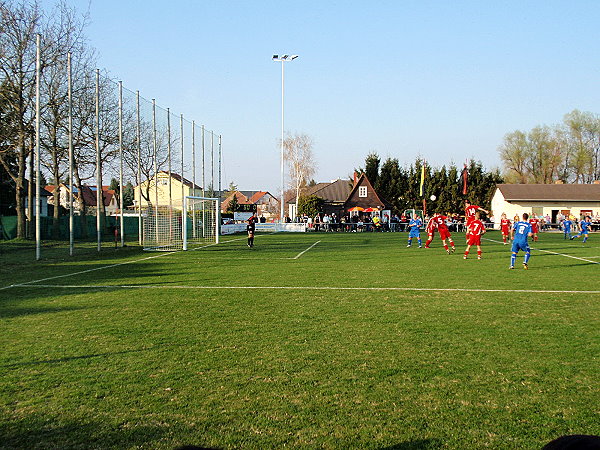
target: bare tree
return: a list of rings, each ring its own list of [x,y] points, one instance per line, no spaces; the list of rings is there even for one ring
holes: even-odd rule
[[[313,175],[316,169],[316,164],[312,150],[313,142],[311,138],[304,134],[297,134],[286,137],[283,142],[284,150],[284,156],[289,168],[290,174],[290,186],[295,190],[295,201],[297,205],[301,189]]]
[[[500,156],[505,168],[505,176],[508,181],[520,183],[527,183],[529,180],[529,174],[527,170],[527,157],[528,153],[527,142],[527,137],[525,133],[519,130],[504,135],[503,143],[499,148]]]
[[[5,88],[0,93],[10,109],[13,122],[14,137],[10,139],[11,143],[0,151],[0,162],[16,185],[17,237],[21,238],[25,237],[25,222],[24,185],[27,157],[30,150],[35,117],[36,55],[36,34],[41,31],[42,23],[42,14],[37,2],[23,2],[11,4],[4,2],[0,3],[0,76]],[[14,166],[10,161],[15,161]]]

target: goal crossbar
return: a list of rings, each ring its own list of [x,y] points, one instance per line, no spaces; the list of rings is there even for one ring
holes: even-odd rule
[[[218,245],[219,241],[221,219],[220,208],[220,198],[193,196],[185,196],[183,203],[182,232],[183,250],[188,250],[190,243],[201,241],[202,243],[213,242]]]

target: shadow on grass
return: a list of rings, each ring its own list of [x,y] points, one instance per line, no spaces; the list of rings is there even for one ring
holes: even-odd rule
[[[160,426],[131,424],[127,423],[118,425],[91,421],[78,421],[61,417],[44,417],[35,415],[26,417],[20,420],[4,420],[0,425],[0,440],[2,448],[117,448],[154,447],[153,443],[163,438],[168,430]]]
[[[19,307],[11,307],[9,306],[0,308],[0,315],[3,319],[7,319],[38,314],[51,313],[73,311],[81,310],[86,308],[80,307],[48,307],[44,306],[40,307],[31,307],[27,308]]]
[[[50,360],[46,360],[28,361],[16,363],[7,364],[0,367],[9,368],[7,369],[14,368],[25,366],[28,366],[44,364],[52,364],[93,358],[104,357],[112,357],[118,355],[142,352],[147,350],[154,349],[156,346],[146,348],[142,349],[128,350],[113,352],[109,352],[85,355],[64,357]]]
[[[437,439],[425,439],[421,440],[408,441],[404,442],[390,446],[381,448],[380,450],[430,450],[442,448],[443,444],[441,440]]]

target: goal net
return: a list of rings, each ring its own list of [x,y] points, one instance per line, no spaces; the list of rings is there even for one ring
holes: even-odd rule
[[[219,231],[219,202],[218,198],[185,197],[183,204],[179,203],[171,206],[161,206],[147,208],[143,217],[143,240],[144,250],[153,251],[170,251],[185,250],[197,246],[218,243]]]

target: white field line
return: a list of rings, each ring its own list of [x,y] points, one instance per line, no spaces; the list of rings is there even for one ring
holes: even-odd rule
[[[489,292],[512,293],[547,293],[570,294],[600,294],[600,290],[545,290],[523,289],[494,289],[440,288],[398,287],[347,287],[319,286],[214,286],[160,285],[66,285],[26,284],[24,283],[10,286],[16,288],[49,288],[80,289],[159,289],[168,290],[170,289],[209,290],[295,290],[316,291],[320,290],[329,291],[421,291],[429,292],[431,291],[450,292]]]
[[[71,273],[25,282],[17,285],[11,285],[0,287],[0,290],[8,289],[17,286],[24,286],[36,283],[62,278],[83,274],[114,267],[135,263],[178,253],[179,252],[167,252],[138,259],[108,265]],[[192,249],[197,250],[217,245],[216,243],[212,243]],[[224,244],[230,242],[239,240],[245,238],[237,238],[221,242]]]
[[[285,258],[295,260],[302,256],[302,255],[310,250],[314,247],[319,243],[321,242],[320,240],[316,242],[303,251],[299,253],[299,254],[292,258]]]
[[[583,261],[588,262],[594,264],[600,264],[600,262],[574,256],[542,249],[531,247],[531,249],[552,254]],[[503,242],[497,240],[486,238],[482,238],[489,241],[498,243],[503,244]]]

